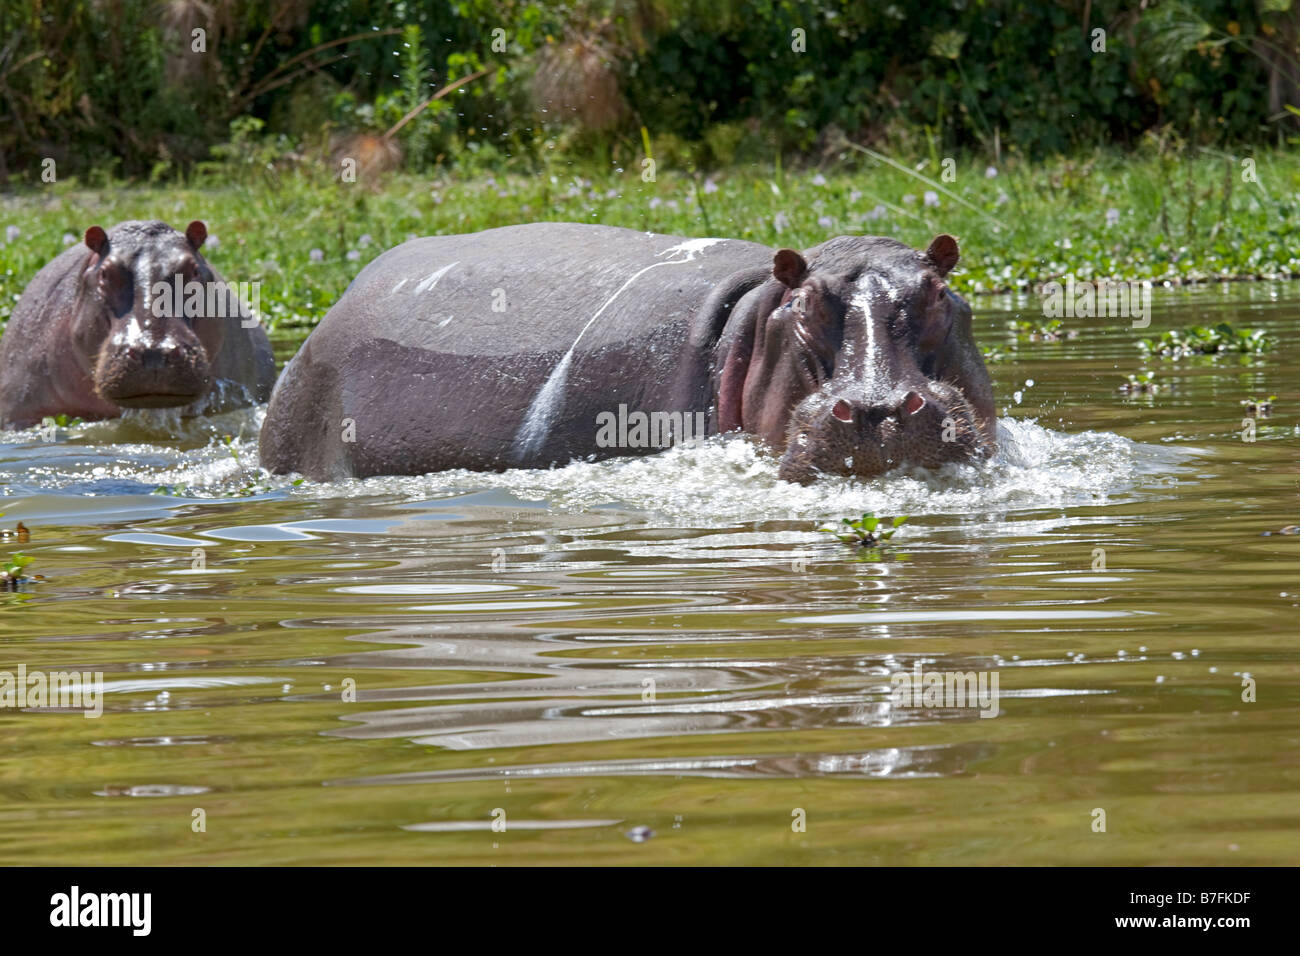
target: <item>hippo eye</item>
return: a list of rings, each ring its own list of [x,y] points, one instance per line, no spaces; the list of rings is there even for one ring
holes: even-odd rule
[[[799,289],[794,294],[791,300],[790,305],[796,316],[802,319],[806,316],[807,310],[807,298],[805,290]]]
[[[129,310],[133,299],[132,290],[132,277],[128,271],[115,263],[108,262],[100,270],[100,288],[104,301],[113,312],[120,315]]]

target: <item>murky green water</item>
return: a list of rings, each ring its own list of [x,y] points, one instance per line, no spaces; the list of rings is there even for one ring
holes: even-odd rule
[[[31,529],[22,550],[45,580],[0,597],[0,670],[103,672],[103,717],[29,709],[0,709],[0,864],[472,863],[1296,864],[1300,851],[1300,535],[1260,535],[1300,521],[1300,287],[1262,284],[1158,295],[1152,330],[1222,319],[1271,331],[1283,348],[1265,357],[1152,363],[1166,391],[1128,400],[1115,387],[1141,364],[1127,320],[1075,320],[1075,340],[1021,344],[1016,359],[995,365],[1004,450],[994,463],[948,475],[793,488],[744,441],[715,441],[652,458],[492,476],[453,474],[319,486],[265,478],[254,469],[257,413],[178,426],[155,418],[12,436],[0,447],[1,527]],[[999,679],[998,714],[892,701],[891,674],[982,671]],[[864,510],[914,516],[880,560],[859,560],[814,525]],[[1006,343],[1005,321],[1029,302],[976,301],[982,343]],[[1278,395],[1253,444],[1242,440],[1242,397]],[[213,435],[244,431],[231,450]],[[184,486],[178,495],[149,494],[157,485]],[[252,483],[254,497],[223,497]]]

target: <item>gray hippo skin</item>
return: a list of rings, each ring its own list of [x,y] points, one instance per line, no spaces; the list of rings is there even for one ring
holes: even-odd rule
[[[996,431],[991,382],[972,336],[970,307],[943,282],[958,258],[957,242],[943,234],[923,253],[884,237],[838,237],[802,254],[729,239],[686,239],[597,225],[539,222],[465,235],[415,239],[386,252],[365,268],[306,341],[275,387],[260,439],[262,465],[275,473],[297,472],[318,480],[438,471],[549,467],[580,459],[653,452],[657,447],[604,447],[598,421],[619,411],[702,413],[709,434],[737,430],[756,435],[779,456],[781,478],[806,483],[824,474],[870,477],[906,463],[931,467],[990,455]]]
[[[269,342],[260,324],[244,327],[234,298],[208,299],[209,287],[226,297],[224,282],[198,252],[207,235],[203,222],[191,221],[184,235],[162,222],[127,221],[106,230],[94,225],[85,232],[85,244],[71,247],[45,266],[25,289],[0,340],[0,428],[22,428],[37,424],[46,416],[64,414],[89,420],[118,417],[126,408],[180,408],[184,414],[219,411],[266,401],[275,382],[275,366]],[[153,295],[158,282],[175,289],[178,275],[181,289],[188,283],[203,284],[203,302],[187,308],[184,294],[172,309],[171,298]]]

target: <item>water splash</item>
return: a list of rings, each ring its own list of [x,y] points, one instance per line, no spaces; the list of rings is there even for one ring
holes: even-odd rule
[[[480,473],[460,470],[420,476],[370,478],[301,487],[296,493],[329,498],[380,495],[426,498],[463,490],[500,489],[522,500],[543,500],[553,508],[579,513],[603,506],[618,505],[702,527],[767,520],[807,520],[873,511],[879,514],[980,514],[1106,503],[1112,496],[1150,493],[1141,486],[1167,481],[1168,474],[1196,454],[1193,450],[1143,444],[1106,432],[1063,433],[1045,428],[1031,420],[1004,418],[998,424],[999,451],[992,459],[976,464],[950,464],[939,470],[901,469],[876,479],[829,477],[805,487],[780,480],[778,459],[749,438],[723,435],[677,446],[653,455],[571,463],[559,468]]]
[[[550,432],[561,406],[561,398],[567,382],[567,377],[577,340],[574,345],[570,347],[536,396],[514,440],[513,448],[516,459],[521,461],[536,454]]]

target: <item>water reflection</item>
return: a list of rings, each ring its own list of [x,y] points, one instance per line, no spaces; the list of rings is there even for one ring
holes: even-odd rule
[[[494,475],[451,474],[299,486],[256,470],[256,410],[248,418],[183,423],[147,420],[13,436],[0,448],[1,527],[23,520],[43,583],[0,598],[0,667],[96,672],[103,718],[38,708],[0,710],[1,861],[104,862],[590,862],[652,830],[635,851],[654,863],[686,862],[1021,862],[1292,862],[1300,852],[1294,725],[1300,718],[1300,659],[1293,640],[1300,593],[1300,536],[1260,536],[1300,521],[1296,424],[1300,306],[1244,286],[1239,293],[1160,298],[1153,327],[1227,319],[1264,326],[1284,343],[1275,356],[1159,365],[1170,390],[1134,403],[1114,390],[1140,363],[1130,330],[1095,320],[1053,347],[1018,346],[996,369],[1003,451],[986,466],[803,488],[777,482],[774,465],[745,440],[714,440],[651,458]],[[897,700],[896,679],[917,671],[998,676],[999,711]],[[888,553],[864,559],[814,529],[821,521],[867,511],[912,516]],[[1274,415],[1248,444],[1237,432],[1246,394],[1278,394]],[[1090,839],[1090,811],[1105,805],[1124,841]],[[983,306],[981,341],[999,343],[1006,317]],[[491,830],[493,809],[506,809],[517,836]],[[816,821],[792,843],[791,808]],[[201,841],[189,829],[196,806],[210,815]]]

